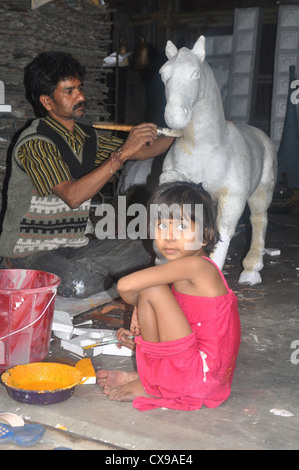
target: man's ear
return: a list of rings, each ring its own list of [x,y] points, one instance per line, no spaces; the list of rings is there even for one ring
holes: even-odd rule
[[[52,108],[52,98],[51,98],[47,95],[40,95],[40,98],[39,98],[42,105],[47,111],[50,111]]]

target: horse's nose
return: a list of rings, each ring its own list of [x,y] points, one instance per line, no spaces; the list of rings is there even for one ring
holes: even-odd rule
[[[189,115],[189,111],[187,107],[185,106],[180,106],[178,109],[174,110],[174,114],[179,121],[185,122]]]
[[[180,104],[176,102],[168,102],[165,109],[165,119],[168,126],[177,129],[183,128],[188,123],[189,117],[189,112],[188,107],[183,104]]]

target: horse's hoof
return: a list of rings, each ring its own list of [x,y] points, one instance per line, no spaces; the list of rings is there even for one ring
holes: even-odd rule
[[[254,285],[258,284],[262,282],[261,276],[260,276],[259,272],[252,271],[248,271],[244,270],[241,274],[238,281],[240,285],[241,284]]]

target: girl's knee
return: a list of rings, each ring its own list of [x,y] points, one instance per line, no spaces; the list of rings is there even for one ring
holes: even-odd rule
[[[161,300],[161,296],[168,295],[171,293],[171,288],[167,285],[158,285],[160,286],[155,286],[144,289],[139,293],[138,300],[152,300],[155,298],[160,298]]]
[[[155,312],[159,311],[163,305],[163,308],[168,308],[173,302],[174,297],[171,290],[168,285],[160,285],[144,289],[139,293],[137,306],[140,316],[144,312],[150,309]]]

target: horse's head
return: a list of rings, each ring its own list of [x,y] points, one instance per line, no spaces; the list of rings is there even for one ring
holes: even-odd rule
[[[168,60],[160,69],[161,78],[165,85],[165,92],[167,104],[165,110],[165,121],[170,128],[177,129],[183,129],[191,122],[193,107],[199,99],[203,96],[205,88],[205,77],[203,68],[203,64],[205,59],[205,37],[201,36],[195,44],[192,50],[184,47],[178,50],[172,42],[168,40],[165,51]]]

